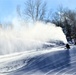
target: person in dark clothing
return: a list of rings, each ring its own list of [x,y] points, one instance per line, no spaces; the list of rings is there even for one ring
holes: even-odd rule
[[[69,49],[70,49],[70,45],[68,44],[66,44],[66,48]]]

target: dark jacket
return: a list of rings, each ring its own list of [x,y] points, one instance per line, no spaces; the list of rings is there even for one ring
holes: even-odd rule
[[[68,44],[66,44],[66,48],[69,49],[70,49],[70,45]]]

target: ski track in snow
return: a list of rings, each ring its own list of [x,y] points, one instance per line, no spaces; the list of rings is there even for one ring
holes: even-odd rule
[[[31,50],[33,51],[28,51],[17,53],[7,55],[1,56],[0,57],[0,75],[76,75],[76,50],[75,52],[76,48],[75,46],[72,46],[68,54],[68,50],[67,50],[62,47],[58,47],[46,50],[45,49],[41,51],[39,50],[40,51]]]

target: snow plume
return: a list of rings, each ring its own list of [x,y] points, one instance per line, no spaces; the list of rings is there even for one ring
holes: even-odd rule
[[[0,54],[6,54],[10,53],[23,51],[27,50],[31,50],[36,49],[40,47],[42,47],[43,44],[48,42],[51,41],[57,41],[55,40],[64,41],[62,42],[67,43],[66,38],[61,28],[59,27],[54,26],[56,25],[49,23],[50,24],[46,24],[41,22],[37,22],[33,24],[30,23],[28,28],[27,26],[27,23],[24,24],[26,25],[19,25],[19,29],[18,26],[18,24],[15,28],[11,29],[2,29],[1,27],[0,32]],[[14,27],[15,25],[15,23],[17,24],[18,20],[16,23],[15,21],[14,23]]]

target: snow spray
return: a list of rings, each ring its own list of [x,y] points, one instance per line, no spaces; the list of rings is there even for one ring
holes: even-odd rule
[[[18,23],[17,27],[16,25],[16,27],[11,28],[13,29],[9,28],[6,29],[0,28],[0,55],[5,54],[9,54],[14,52],[18,52],[27,50],[31,50],[35,49],[39,47],[43,47],[42,46],[45,42],[52,41],[57,41],[55,40],[64,41],[62,42],[67,43],[66,37],[63,32],[61,27],[57,27],[57,26],[51,23],[46,24],[46,23],[41,22],[37,22],[33,24],[30,23],[28,28],[27,26],[27,23],[23,24],[25,25],[21,25],[18,24],[21,24],[22,23]],[[14,22],[13,25],[15,26],[15,23],[17,23],[17,22]],[[18,28],[18,25],[20,25],[19,26]]]

